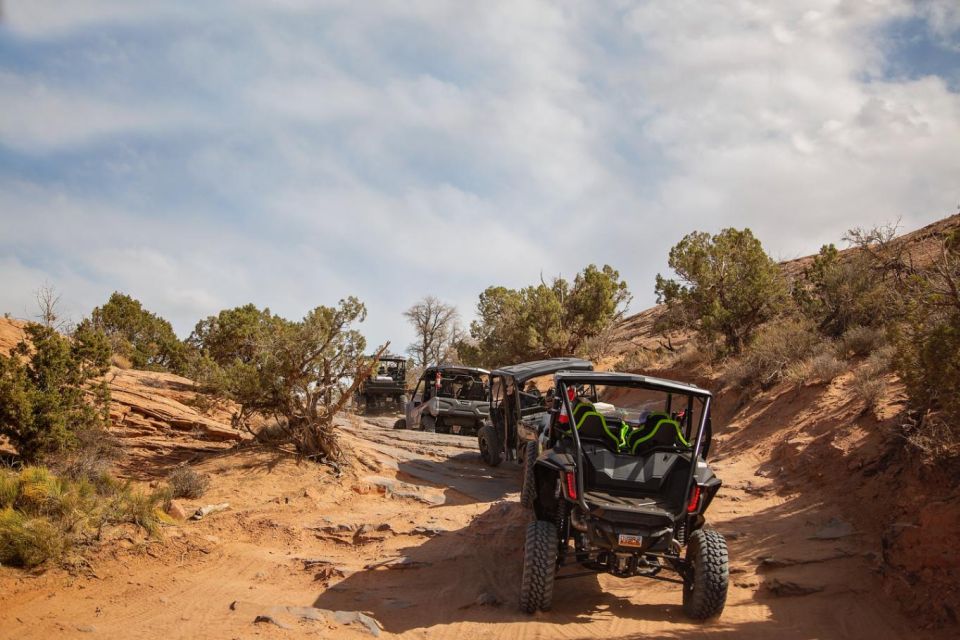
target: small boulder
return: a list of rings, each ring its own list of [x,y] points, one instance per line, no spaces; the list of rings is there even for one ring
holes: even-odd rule
[[[778,579],[773,579],[765,583],[766,589],[773,595],[777,597],[806,596],[823,591],[825,587],[821,585],[804,585],[791,581],[782,581]]]
[[[168,515],[175,520],[179,521],[183,521],[187,519],[188,513],[182,504],[176,500],[171,500],[169,505],[166,510],[167,515]]]
[[[262,615],[257,615],[253,622],[256,624],[263,623],[268,623],[273,624],[282,629],[290,630],[289,629],[293,628],[270,615]]]
[[[845,537],[850,536],[856,533],[852,524],[835,517],[830,519],[827,523],[811,536],[811,539],[822,540],[833,540]]]
[[[488,592],[484,592],[479,595],[475,601],[476,606],[497,606],[501,604],[501,601],[493,594]]]

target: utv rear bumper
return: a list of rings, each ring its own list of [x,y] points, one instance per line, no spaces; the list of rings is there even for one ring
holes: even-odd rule
[[[682,519],[684,515],[674,515],[654,499],[639,501],[635,497],[628,499],[597,491],[591,491],[584,496],[590,509],[589,514],[577,527],[586,533],[592,544],[602,548],[632,552],[655,551],[665,551],[669,548],[678,520]]]

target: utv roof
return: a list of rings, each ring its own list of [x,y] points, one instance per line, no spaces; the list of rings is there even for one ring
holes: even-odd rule
[[[424,369],[424,373],[431,371],[439,371],[441,372],[449,370],[464,371],[485,374],[485,375],[490,373],[488,370],[480,368],[461,365],[449,364],[444,364],[440,365],[432,365]]]
[[[585,383],[602,384],[616,386],[632,386],[640,388],[670,392],[684,393],[701,397],[712,397],[711,392],[692,384],[665,379],[634,374],[611,372],[580,372],[564,371],[557,373],[556,378],[558,382],[573,383]]]
[[[406,358],[404,356],[396,355],[386,354],[379,357],[378,361],[392,361],[405,362]],[[374,354],[367,357],[374,358]]]
[[[562,371],[574,371],[589,372],[593,370],[593,364],[589,361],[571,357],[559,357],[528,362],[499,368],[493,371],[491,375],[511,376],[518,381],[523,382],[529,379]]]

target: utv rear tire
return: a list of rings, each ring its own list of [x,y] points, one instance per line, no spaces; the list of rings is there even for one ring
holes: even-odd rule
[[[690,571],[684,580],[683,609],[686,615],[697,620],[703,620],[717,616],[722,612],[726,601],[729,577],[729,562],[727,545],[722,535],[714,530],[699,529],[691,534],[687,546],[686,558],[690,565]]]
[[[393,426],[394,429],[400,429],[402,430],[407,428],[407,423],[405,418],[401,418],[396,421],[395,422]]]
[[[539,444],[535,441],[529,441],[524,447],[524,461],[521,492],[520,500],[523,507],[527,509],[533,509],[536,496],[536,490],[534,466],[539,456]]]
[[[485,425],[478,430],[478,444],[483,462],[492,467],[498,466],[502,461],[499,440],[496,431],[492,425]]]
[[[422,431],[427,432],[436,433],[437,430],[435,417],[431,416],[422,416],[421,421]]]
[[[551,608],[558,550],[558,538],[556,526],[552,522],[537,520],[528,525],[526,533],[524,559],[520,596],[520,610],[532,614],[539,610],[547,611]]]

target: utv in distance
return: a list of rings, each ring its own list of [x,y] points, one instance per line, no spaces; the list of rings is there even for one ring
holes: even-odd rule
[[[391,410],[402,411],[406,402],[405,378],[406,374],[406,360],[403,356],[383,355],[367,379],[362,381],[355,395],[355,402],[358,412],[365,413],[372,413]]]
[[[456,365],[429,366],[421,376],[405,409],[405,417],[395,423],[395,428],[408,428],[440,433],[475,434],[488,416],[489,404],[487,393],[487,380],[489,372],[483,369]]]
[[[710,392],[685,383],[630,374],[567,371],[555,374],[555,399],[541,433],[523,443],[524,477],[520,500],[534,512],[535,519],[527,528],[520,600],[521,609],[530,613],[551,608],[554,580],[602,572],[623,578],[648,577],[683,584],[683,611],[691,618],[704,619],[719,615],[725,606],[729,575],[727,546],[722,534],[706,527],[705,513],[722,483],[706,464],[711,442]],[[679,579],[659,575],[664,569],[678,573]]]

